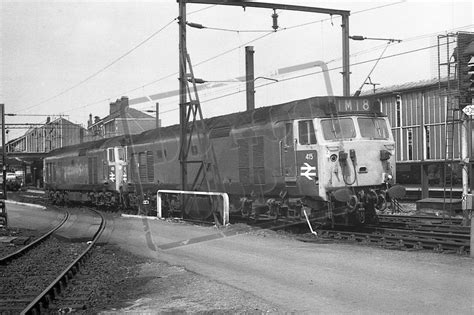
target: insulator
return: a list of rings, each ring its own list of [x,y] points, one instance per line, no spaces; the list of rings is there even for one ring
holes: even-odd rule
[[[203,29],[205,27],[201,24],[191,22],[187,22],[186,24],[191,27],[199,29]]]
[[[278,23],[278,13],[277,15],[276,10],[274,10],[274,14],[273,12],[272,17],[273,23],[272,27],[275,31],[279,28]]]

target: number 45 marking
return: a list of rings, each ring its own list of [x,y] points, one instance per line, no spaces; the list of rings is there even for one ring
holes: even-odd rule
[[[313,160],[314,158],[314,157],[313,153],[307,153],[305,158],[307,159],[305,160]]]

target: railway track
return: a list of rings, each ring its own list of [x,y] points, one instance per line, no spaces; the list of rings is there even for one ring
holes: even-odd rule
[[[398,216],[397,221],[393,218],[388,219],[382,216],[379,225],[366,225],[362,227],[345,227],[337,226],[333,229],[321,229],[317,230],[318,236],[310,235],[298,238],[302,241],[309,242],[319,242],[323,240],[344,241],[356,242],[369,245],[376,245],[388,248],[393,248],[415,250],[429,250],[446,253],[449,252],[464,255],[470,253],[470,227],[461,226],[456,218],[452,224],[445,223],[437,217],[416,217]]]
[[[0,314],[32,314],[47,313],[51,311],[50,307],[55,299],[67,300],[67,296],[60,296],[70,281],[76,274],[85,261],[90,255],[91,251],[105,227],[105,221],[101,214],[95,211],[100,217],[100,224],[95,226],[95,230],[88,229],[84,237],[92,240],[86,241],[73,242],[63,237],[69,233],[76,233],[77,240],[77,231],[73,228],[77,223],[77,216],[68,214],[59,225],[31,244],[22,248],[16,252],[0,259],[0,286],[2,294],[0,296]],[[61,237],[53,237],[60,231]]]

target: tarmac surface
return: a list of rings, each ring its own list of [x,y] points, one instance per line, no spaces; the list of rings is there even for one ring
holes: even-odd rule
[[[273,306],[267,311],[305,313],[332,313],[395,314],[405,313],[428,314],[473,314],[474,278],[474,260],[468,257],[422,252],[396,251],[373,247],[345,244],[303,243],[292,238],[271,231],[250,229],[237,225],[218,230],[214,227],[205,227],[184,223],[171,222],[141,217],[121,217],[114,220],[108,241],[134,254],[165,262],[203,276],[213,281],[239,290],[243,296],[249,294]],[[132,311],[149,311],[155,308],[153,295],[147,295],[147,303],[139,303]],[[161,293],[156,293],[158,301]]]

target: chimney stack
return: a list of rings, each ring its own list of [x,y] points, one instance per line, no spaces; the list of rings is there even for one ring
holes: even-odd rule
[[[124,96],[123,95],[119,101],[118,99],[118,101],[120,105],[119,105],[120,107],[118,108],[122,111],[125,111],[129,106],[129,101],[128,97]]]
[[[109,114],[112,114],[118,110],[118,104],[116,102],[112,102],[109,104],[110,108]]]
[[[255,108],[255,96],[254,79],[254,53],[253,46],[247,46],[245,47],[246,59],[246,87],[247,111],[256,109]]]

